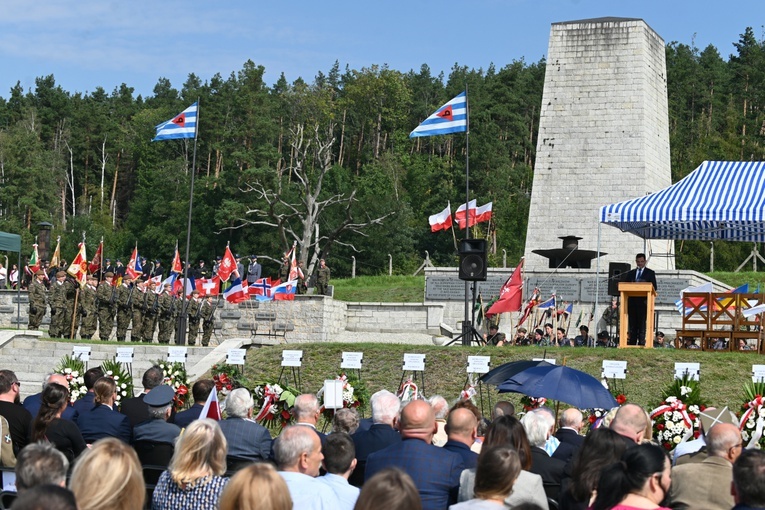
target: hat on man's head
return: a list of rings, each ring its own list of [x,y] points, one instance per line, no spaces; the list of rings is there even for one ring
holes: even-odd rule
[[[604,331],[599,332],[597,336],[598,339],[608,339],[609,337],[609,336],[608,332],[604,330]]]
[[[56,274],[56,278],[65,277],[67,276],[67,273],[64,271],[58,271]]]
[[[116,263],[122,263],[122,262],[119,258],[118,260],[117,258]]]
[[[523,327],[518,327],[517,330],[518,332],[523,333],[527,333],[527,329]]]
[[[114,277],[114,273],[110,271],[108,272],[106,272],[104,276],[107,278],[111,278]]]
[[[42,275],[43,277],[45,274],[45,273],[42,269],[38,269],[35,273],[36,276]]]
[[[159,385],[149,391],[144,398],[144,403],[152,407],[163,407],[169,405],[173,400],[175,396],[174,390],[169,385]]]
[[[241,258],[239,254],[237,252],[234,257],[238,259]]]
[[[222,260],[222,257],[220,256],[216,256],[216,260],[218,261]]]
[[[721,423],[734,424],[732,425],[739,426],[738,420],[734,414],[726,406],[720,409],[712,408],[708,408],[701,412],[700,413],[700,420],[702,429],[707,433],[715,425]]]
[[[581,330],[579,331],[585,331],[583,332],[587,333],[589,332],[589,328],[585,325],[581,325],[579,329]]]

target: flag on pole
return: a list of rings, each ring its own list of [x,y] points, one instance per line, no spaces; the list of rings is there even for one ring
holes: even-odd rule
[[[100,270],[102,265],[103,251],[103,240],[101,240],[96,253],[89,265],[88,269],[91,274],[94,274]]]
[[[296,259],[296,249],[295,251],[296,242],[295,242],[292,249],[291,262],[289,275],[288,280],[296,280],[300,277],[303,278],[304,276],[302,269],[298,267]]]
[[[475,220],[468,226],[472,226],[477,223],[486,222],[490,221],[492,217],[492,207],[494,203],[490,202],[486,204],[477,208],[475,215]]]
[[[486,312],[486,317],[501,313],[521,311],[522,297],[523,286],[522,269],[524,262],[523,257],[511,276],[501,288],[499,298],[495,302]]]
[[[87,262],[85,242],[79,243],[79,249],[78,253],[67,270],[67,273],[72,276],[77,280],[81,287],[84,287],[86,283],[87,277],[88,262]]]
[[[431,232],[436,232],[442,230],[449,230],[452,226],[452,218],[450,206],[449,201],[446,208],[442,211],[434,215],[429,216],[429,223],[431,227]]]
[[[179,253],[177,244],[176,242],[175,253],[172,261],[171,268],[171,272],[178,273],[184,272],[183,270]]]
[[[142,268],[140,263],[140,259],[138,255],[137,248],[137,244],[132,252],[131,257],[126,268],[126,273],[130,278],[134,279],[139,277],[142,273]]]
[[[221,421],[221,413],[215,385],[213,385],[212,390],[209,395],[200,414],[200,419],[209,418],[217,421]]]
[[[157,141],[173,139],[195,138],[196,134],[196,127],[198,107],[198,103],[195,102],[181,113],[169,120],[159,124],[156,127],[156,137],[151,141]]]
[[[58,267],[60,264],[60,235],[57,239],[57,244],[50,262],[50,267],[53,268]]]
[[[457,221],[460,228],[463,229],[466,227],[466,208],[463,202],[458,208],[454,216]],[[468,202],[467,207],[467,215],[472,222],[469,226],[475,225],[475,219],[477,206],[476,205],[476,201],[475,199]]]
[[[209,279],[205,279],[201,278],[195,281],[195,288],[199,291],[200,297],[213,296],[219,295],[220,287],[220,278],[216,275]]]
[[[232,283],[230,287],[224,291],[224,297],[229,303],[236,304],[245,301],[249,299],[248,289],[246,285],[242,285],[242,282],[240,278],[236,278]]]
[[[257,297],[256,299],[260,296],[270,296],[272,285],[270,277],[267,277],[256,280],[253,284],[249,285],[248,290],[248,295]]]
[[[224,255],[220,263],[218,271],[218,275],[222,281],[228,281],[233,272],[236,270],[237,266],[236,260],[233,255],[228,245],[227,246]],[[242,275],[236,275],[240,279]]]
[[[410,133],[410,138],[447,134],[467,131],[467,99],[466,92],[463,92],[442,106],[426,119]]]
[[[28,272],[33,275],[39,270],[41,266],[40,264],[38,250],[38,244],[34,243],[33,246],[33,250],[29,260],[28,265],[27,263]]]
[[[537,305],[537,308],[541,310],[545,310],[553,308],[556,306],[556,300],[554,294],[552,297],[545,301]]]
[[[179,276],[173,275],[174,279],[172,289],[174,294],[177,294],[183,287],[183,278]],[[185,293],[186,297],[190,296],[193,290],[195,290],[195,279],[192,277],[188,277],[186,280],[186,284]]]
[[[274,300],[294,300],[296,288],[297,288],[297,280],[290,280],[273,288],[271,294]]]

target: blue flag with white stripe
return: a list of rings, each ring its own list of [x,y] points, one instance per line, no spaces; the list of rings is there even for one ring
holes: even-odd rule
[[[196,134],[196,125],[197,119],[198,103],[196,102],[182,112],[173,118],[156,126],[156,137],[151,141],[156,141],[174,139],[195,138]]]
[[[410,138],[447,134],[467,131],[467,99],[466,92],[462,92],[437,110],[410,133]]]

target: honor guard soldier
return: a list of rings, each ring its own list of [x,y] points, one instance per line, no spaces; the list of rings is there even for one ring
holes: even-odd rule
[[[198,290],[193,290],[191,296],[188,306],[188,345],[196,345],[196,340],[199,330],[199,326],[201,318],[202,304]]]
[[[97,279],[95,275],[88,275],[86,284],[82,289],[79,300],[79,312],[81,317],[80,332],[80,337],[84,339],[91,339],[97,330],[98,320],[96,299],[97,291]]]
[[[42,269],[38,269],[29,287],[29,314],[28,329],[33,330],[38,329],[45,315],[47,307],[47,291],[44,283],[45,273]]]
[[[116,288],[112,285],[114,274],[110,271],[105,274],[105,280],[100,282],[97,288],[98,311],[99,321],[99,338],[103,341],[107,341],[111,335],[114,327],[114,319],[116,304]]]

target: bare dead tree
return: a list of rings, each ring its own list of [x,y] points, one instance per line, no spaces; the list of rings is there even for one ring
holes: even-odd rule
[[[273,189],[260,182],[247,183],[241,190],[253,194],[258,205],[247,210],[239,225],[229,228],[240,228],[247,225],[262,225],[275,228],[282,243],[288,249],[295,241],[299,245],[300,259],[310,275],[321,257],[333,243],[341,244],[359,252],[353,244],[342,239],[348,234],[368,235],[364,231],[373,225],[380,224],[393,212],[374,218],[368,215],[363,219],[358,218],[360,214],[355,189],[348,193],[338,193],[327,196],[322,194],[323,181],[332,167],[335,124],[331,123],[323,128],[318,123],[306,133],[305,124],[297,124],[290,131],[290,137],[292,160],[286,171],[274,184]],[[321,215],[330,208],[343,210],[343,219],[337,224],[331,226],[328,232],[322,234],[318,226]],[[287,188],[297,189],[298,193],[289,194]],[[292,185],[284,182],[287,177],[292,181]]]

